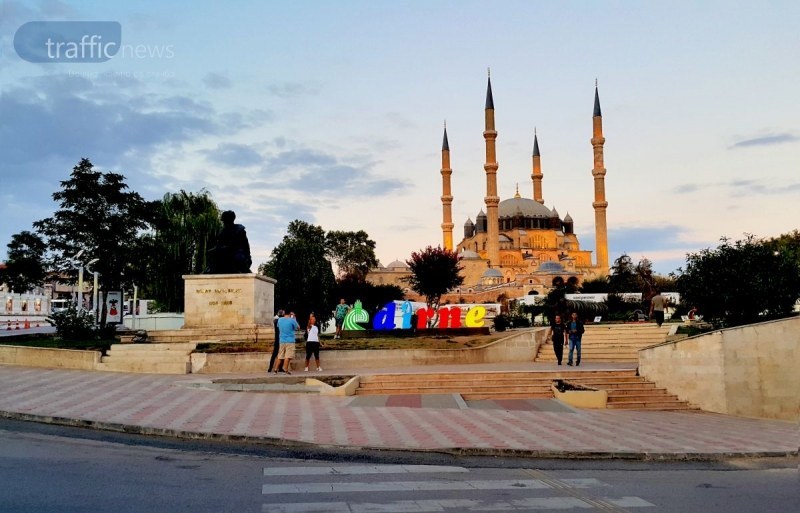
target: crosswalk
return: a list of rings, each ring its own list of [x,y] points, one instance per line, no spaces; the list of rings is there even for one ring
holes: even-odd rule
[[[353,465],[264,467],[263,498],[262,513],[387,513],[508,512],[590,510],[621,513],[634,508],[646,508],[655,506],[640,497],[609,497],[610,486],[594,478],[557,479],[545,472],[533,469],[471,469],[455,466],[413,465]]]

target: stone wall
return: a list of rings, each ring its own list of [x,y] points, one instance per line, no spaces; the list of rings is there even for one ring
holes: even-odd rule
[[[678,341],[668,342],[639,351],[640,374],[666,388],[681,399],[692,403],[707,411],[751,417],[796,420],[800,418],[800,332],[800,317],[791,318],[726,329]]]
[[[322,351],[320,356],[325,371],[339,371],[343,373],[376,368],[434,365],[492,363],[533,361],[539,347],[545,340],[547,328],[537,328],[516,332],[510,332],[508,337],[482,347],[461,349],[417,349],[384,351],[380,350],[372,350]],[[270,353],[209,354],[193,353],[191,357],[192,373],[242,373],[265,372],[270,358]],[[293,368],[301,370],[305,355],[298,353],[293,361]]]
[[[85,370],[94,370],[100,361],[101,355],[100,351],[78,350],[71,350],[14,346],[0,346],[0,364],[17,365],[31,367],[58,368]]]
[[[274,279],[254,274],[210,274],[206,275],[183,275],[185,283],[184,302],[184,328],[229,327],[247,327],[257,325],[266,325],[271,326],[274,315]]]

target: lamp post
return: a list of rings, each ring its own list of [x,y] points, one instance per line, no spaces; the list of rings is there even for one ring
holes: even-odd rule
[[[98,302],[99,292],[98,288],[98,284],[99,272],[92,271],[89,266],[97,262],[100,259],[93,259],[85,265],[86,271],[87,271],[93,274],[93,288],[92,309],[93,315],[96,323],[98,320],[99,313]]]
[[[81,250],[74,256],[70,260],[74,268],[78,269],[78,304],[77,311],[83,311],[83,307],[84,269],[100,260],[95,258],[84,264],[79,260],[85,250]],[[95,288],[97,281],[97,276],[95,276]]]

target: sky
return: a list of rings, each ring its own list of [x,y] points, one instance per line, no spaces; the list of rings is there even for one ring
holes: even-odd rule
[[[797,229],[800,216],[800,39],[798,2],[685,1],[663,2],[615,1],[254,1],[0,1],[0,261],[12,236],[58,209],[51,197],[82,157],[89,158],[98,170],[122,173],[131,188],[152,201],[169,192],[207,190],[222,209],[233,209],[249,234],[255,269],[281,240],[290,221],[300,219],[329,230],[365,230],[376,243],[381,263],[408,259],[413,251],[442,244],[441,151],[443,124],[446,120],[451,152],[454,238],[460,241],[463,223],[485,207],[483,121],[488,67],[491,73],[497,131],[498,185],[501,199],[531,195],[531,154],[535,129],[541,153],[544,204],[572,217],[582,248],[594,250],[592,115],[596,79],[603,113],[610,260],[626,252],[635,261],[648,257],[657,273],[668,274],[685,264],[686,254],[717,246],[720,238],[771,237]],[[104,62],[27,62],[14,48],[15,33],[28,21],[118,22],[123,50]]]

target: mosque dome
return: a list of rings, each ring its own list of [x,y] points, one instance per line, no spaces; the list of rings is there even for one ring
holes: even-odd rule
[[[497,269],[493,268],[489,268],[482,274],[482,278],[502,278],[503,274]]]
[[[459,254],[459,258],[462,259],[480,259],[480,258],[479,254],[474,251],[465,249],[460,253]]]
[[[549,273],[564,273],[565,271],[564,267],[560,263],[551,261],[547,261],[539,264],[538,272]]]
[[[386,267],[388,269],[394,269],[398,268],[407,269],[408,265],[404,262],[397,260],[390,262]]]
[[[512,217],[520,215],[526,217],[543,218],[548,219],[553,216],[553,212],[541,203],[528,198],[518,197],[504,200],[499,203],[498,212],[500,217]]]

